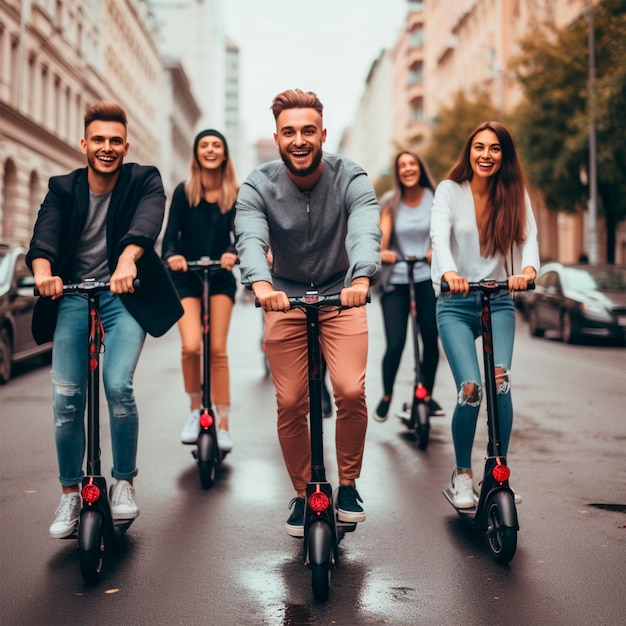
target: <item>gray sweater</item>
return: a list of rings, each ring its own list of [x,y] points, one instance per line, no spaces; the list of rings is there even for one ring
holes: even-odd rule
[[[380,249],[379,206],[372,186],[365,171],[352,161],[333,154],[324,154],[322,175],[311,191],[301,192],[289,177],[283,161],[266,163],[253,170],[240,188],[236,204],[235,227],[242,283],[248,286],[255,282],[266,281],[290,296],[302,296],[306,290],[316,289],[325,294],[335,293],[350,285],[355,277],[368,277],[373,285],[380,273]],[[266,258],[269,249],[274,256],[271,269]]]

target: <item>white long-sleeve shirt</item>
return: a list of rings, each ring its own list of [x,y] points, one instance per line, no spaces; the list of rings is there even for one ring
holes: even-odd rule
[[[513,244],[513,264],[509,255],[498,253],[492,257],[482,257],[480,250],[479,234],[476,218],[475,207],[469,182],[457,183],[450,180],[444,180],[437,186],[432,209],[430,234],[433,252],[432,256],[431,275],[436,295],[440,294],[440,285],[443,274],[449,271],[455,271],[470,282],[476,282],[488,278],[505,281],[511,273],[521,273],[523,268],[529,266],[539,271],[539,255],[536,224],[528,194],[525,194],[526,212],[525,241],[520,244]]]

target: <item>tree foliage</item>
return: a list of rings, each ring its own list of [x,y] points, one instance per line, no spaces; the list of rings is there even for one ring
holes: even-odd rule
[[[498,113],[491,101],[489,94],[484,91],[477,92],[470,98],[464,92],[460,91],[455,94],[451,107],[440,110],[434,123],[429,142],[421,155],[436,182],[442,180],[458,159],[467,138],[474,129],[481,123],[488,120],[498,120]]]
[[[565,28],[558,30],[547,24],[520,42],[521,54],[514,62],[516,76],[523,88],[525,99],[515,112],[513,124],[517,143],[529,177],[542,191],[550,208],[562,211],[573,212],[585,207],[589,196],[589,190],[582,172],[588,172],[589,156],[590,95],[588,34],[589,22],[585,14]],[[626,56],[625,51],[626,31],[626,3],[622,0],[603,0],[593,8],[596,74],[593,114],[595,120],[597,143],[597,178],[599,202],[598,211],[603,213],[606,221],[608,259],[614,260],[615,232],[618,222],[626,216]]]

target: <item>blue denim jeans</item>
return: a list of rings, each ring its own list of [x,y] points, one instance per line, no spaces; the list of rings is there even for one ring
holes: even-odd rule
[[[457,469],[471,469],[471,456],[482,395],[482,347],[479,343],[480,354],[477,350],[476,339],[482,336],[480,295],[472,293],[465,297],[460,294],[441,294],[437,301],[437,319],[440,338],[454,377],[457,390],[457,400],[452,419],[452,431]],[[501,453],[506,456],[512,428],[513,410],[510,389],[510,376],[515,330],[515,311],[512,298],[508,293],[491,300],[493,344],[495,366],[504,368],[507,373],[506,377],[497,381],[497,404],[500,427]],[[475,383],[480,389],[477,401],[470,400],[464,394],[463,388],[466,383]]]
[[[61,299],[56,329],[54,334],[52,367],[55,437],[61,484],[68,487],[81,483],[84,474],[83,465],[86,443],[85,417],[88,355],[88,303],[85,297],[70,295]],[[133,376],[145,339],[145,332],[124,306],[119,297],[109,292],[102,292],[100,296],[100,313],[104,331],[104,352],[101,356],[102,379],[108,405],[113,459],[112,476],[117,479],[130,479],[137,474],[136,461],[138,430],[138,416],[133,389]]]

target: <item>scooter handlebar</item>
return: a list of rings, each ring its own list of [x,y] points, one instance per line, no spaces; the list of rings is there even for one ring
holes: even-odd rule
[[[492,279],[484,279],[478,282],[469,282],[469,291],[472,292],[497,293],[504,291],[508,291],[508,281],[499,281]],[[450,291],[449,285],[447,281],[443,280],[441,282],[441,292],[446,293]],[[533,290],[535,287],[535,282],[534,280],[528,281],[526,290]]]
[[[341,304],[341,294],[339,293],[326,295],[319,294],[318,292],[307,292],[304,296],[296,297],[288,297],[291,309],[301,307],[337,307],[343,309],[352,307],[346,307]],[[371,303],[371,296],[369,291],[366,297],[366,303]],[[254,303],[257,308],[261,307],[259,300],[255,297]]]
[[[97,281],[94,279],[87,279],[76,283],[68,283],[63,285],[63,293],[66,294],[94,293],[106,291],[110,291],[110,282],[105,282]],[[136,290],[140,289],[141,283],[140,279],[135,279],[133,282],[133,288]],[[34,296],[40,296],[38,288],[34,286],[33,290]]]

